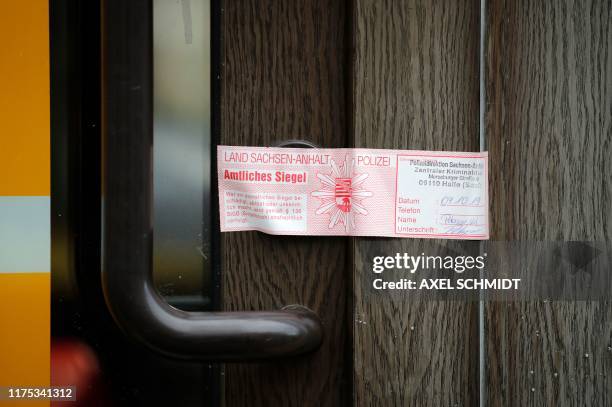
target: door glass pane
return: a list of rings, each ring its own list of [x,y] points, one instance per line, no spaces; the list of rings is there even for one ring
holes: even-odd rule
[[[178,1],[154,0],[154,9],[154,277],[158,288],[171,304],[183,309],[199,309],[210,304],[211,275],[210,258],[210,208],[211,92],[211,42],[210,3],[206,0]]]

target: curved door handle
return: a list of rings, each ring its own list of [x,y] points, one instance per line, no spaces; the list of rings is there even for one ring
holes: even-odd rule
[[[104,214],[103,263],[102,280],[106,303],[118,325],[131,337],[164,354],[178,358],[229,361],[243,361],[293,356],[312,351],[319,346],[322,336],[320,321],[312,311],[300,306],[292,306],[276,311],[248,312],[187,312],[171,307],[156,290],[152,281],[152,137],[153,133],[152,100],[152,5],[150,0],[106,0],[104,4],[103,32],[104,40],[104,77],[103,81],[104,109]]]

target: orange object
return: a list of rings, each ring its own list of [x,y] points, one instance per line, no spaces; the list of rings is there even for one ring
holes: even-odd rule
[[[49,386],[50,356],[50,283],[49,273],[0,273],[0,386]],[[45,402],[25,402],[20,402],[19,406],[43,406]]]
[[[3,1],[0,5],[0,37],[2,41],[0,48],[0,135],[0,195],[50,195],[50,151],[49,34],[48,0],[31,0],[29,1]]]
[[[0,35],[2,42],[0,49],[0,157],[0,196],[48,196],[50,192],[50,170],[49,17],[47,0],[3,1],[0,5]],[[1,270],[0,275],[0,386],[48,386],[50,371],[50,275],[47,269],[32,273],[21,273],[17,270]],[[18,406],[42,406],[49,405],[47,401],[20,401]],[[0,402],[0,405],[15,405],[15,403]]]

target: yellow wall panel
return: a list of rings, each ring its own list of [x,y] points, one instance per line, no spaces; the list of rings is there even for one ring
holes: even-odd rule
[[[0,0],[0,196],[50,196],[49,47],[48,0],[34,0],[22,1]],[[12,273],[8,269],[0,273],[0,386],[48,386],[50,379],[50,275],[45,269],[30,273]],[[15,403],[0,401],[0,405],[38,406],[49,405],[44,401],[22,402]],[[48,229],[48,222],[40,221],[41,228]]]
[[[50,187],[49,82],[49,33],[48,0],[32,0],[22,1],[0,0],[0,195],[50,195]]]
[[[0,273],[0,386],[49,386],[50,371],[50,273]],[[32,402],[32,405],[42,406],[44,402]],[[19,402],[20,407],[31,403]]]

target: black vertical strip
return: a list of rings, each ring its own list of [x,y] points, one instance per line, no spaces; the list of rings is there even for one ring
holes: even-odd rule
[[[97,273],[101,258],[101,201],[100,197],[101,183],[101,122],[101,90],[100,77],[101,73],[100,18],[100,1],[71,1],[73,7],[78,10],[78,35],[73,35],[78,41],[77,51],[78,59],[78,103],[71,105],[71,109],[80,109],[79,114],[76,118],[78,129],[70,135],[71,144],[76,149],[71,153],[74,161],[70,174],[75,178],[72,201],[72,209],[76,218],[75,229],[75,273],[82,299],[94,313],[92,318],[98,321],[103,318],[110,324],[110,316],[107,312],[101,290],[100,278],[92,278],[92,267]]]
[[[52,182],[52,252],[63,250],[62,246],[69,247],[65,264],[55,263],[54,281],[63,280],[63,286],[72,287],[72,301],[67,301],[63,298],[54,298],[52,309],[52,328],[54,333],[65,334],[80,329],[85,322],[77,308],[86,308],[96,314],[91,320],[110,319],[105,307],[99,278],[92,278],[91,273],[99,270],[100,258],[100,191],[101,179],[100,156],[100,95],[100,2],[95,0],[84,2],[73,0],[53,0],[49,2],[50,18],[50,78],[51,92],[50,99]]]
[[[211,306],[214,311],[221,310],[222,302],[221,246],[217,167],[217,146],[221,139],[221,107],[222,69],[221,63],[223,56],[222,16],[223,4],[222,0],[211,0],[211,28],[210,32],[211,46],[211,110],[211,179],[210,185],[212,189],[208,195],[210,202],[211,213],[204,215],[211,217],[210,227],[211,257],[211,267],[212,289],[210,294],[211,298]],[[225,367],[221,364],[210,364],[207,372],[206,379],[209,384],[208,405],[215,406],[222,406],[223,384],[221,373]]]
[[[75,95],[71,81],[77,76],[69,70],[73,63],[72,53],[75,37],[69,36],[69,26],[74,24],[75,18],[73,10],[66,1],[53,1],[49,2],[50,76],[50,113],[51,149],[51,222],[52,292],[58,292],[61,298],[52,297],[51,316],[51,326],[52,336],[60,335],[69,328],[70,318],[66,318],[67,314],[72,312],[66,305],[64,295],[74,295],[74,292],[62,292],[56,285],[60,278],[71,282],[73,270],[73,240],[70,236],[72,217],[69,211],[70,204],[68,183],[70,175],[69,154],[71,144],[68,136],[74,125],[69,114],[69,108]],[[72,284],[65,285],[72,288]]]

